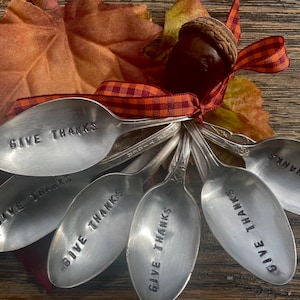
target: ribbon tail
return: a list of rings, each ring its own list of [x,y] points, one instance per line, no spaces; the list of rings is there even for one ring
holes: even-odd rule
[[[223,101],[229,80],[230,80],[231,76],[228,76],[221,82],[212,89],[201,102],[203,107],[202,108],[203,113],[206,113],[215,109],[221,105]]]
[[[258,41],[250,45],[243,49],[239,52],[237,61],[234,70],[235,71],[242,69],[250,70],[262,73],[276,73],[284,70],[288,68],[290,63],[287,53],[283,36],[272,36]]]
[[[240,23],[239,8],[239,4],[240,6],[239,0],[234,0],[228,15],[225,23],[227,27],[231,30],[235,38],[237,44],[238,44],[240,39],[241,33]]]

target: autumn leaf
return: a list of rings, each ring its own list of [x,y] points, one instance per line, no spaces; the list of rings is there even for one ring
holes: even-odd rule
[[[213,111],[208,113],[204,117],[205,120],[224,127],[234,132],[246,134],[246,135],[255,140],[259,140],[273,136],[274,132],[269,123],[269,115],[263,108],[263,100],[261,96],[261,91],[255,84],[245,77],[236,76],[230,80],[227,88],[223,102],[220,107]]]
[[[156,83],[161,65],[153,62],[143,55],[143,48],[162,33],[162,27],[144,18],[149,15],[146,5],[122,5],[106,4],[99,0],[75,0],[62,7],[55,7],[54,1],[50,1],[51,9],[46,11],[24,0],[13,0],[8,8],[5,16],[0,22],[0,87],[2,98],[0,104],[0,118],[2,118],[16,99],[26,97],[45,94],[78,93],[94,93],[100,83],[106,80],[115,80],[148,83]],[[41,4],[46,2],[38,0]]]
[[[60,9],[58,4],[57,0],[31,0],[30,2],[34,3],[36,5],[44,10]]]

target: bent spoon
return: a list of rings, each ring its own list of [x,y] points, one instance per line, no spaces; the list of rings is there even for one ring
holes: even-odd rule
[[[59,176],[84,170],[94,165],[105,158],[118,137],[126,133],[139,129],[186,120],[190,117],[176,117],[152,119],[134,119],[129,120],[119,118],[99,103],[90,99],[69,97],[51,101],[35,106],[23,112],[7,122],[0,127],[0,169],[15,174],[31,176]]]
[[[215,156],[203,137],[199,126],[192,122],[187,122],[186,127],[190,133],[197,147],[192,149],[196,152],[195,161],[202,178],[206,178],[201,194],[201,204],[205,218],[212,232],[223,247],[240,265],[261,279],[273,284],[280,285],[288,283],[294,275],[296,267],[297,257],[294,237],[288,220],[279,202],[267,185],[255,174],[242,168],[225,166]],[[206,166],[202,169],[203,161],[206,161]]]
[[[48,276],[51,282],[58,287],[67,288],[73,287],[81,284],[91,279],[106,269],[119,255],[126,246],[131,222],[135,209],[144,193],[143,184],[168,156],[176,146],[179,140],[178,134],[173,137],[151,161],[137,173],[130,174],[126,173],[126,170],[121,173],[112,173],[104,175],[93,182],[79,193],[71,204],[66,213],[54,236],[49,250],[47,267],[48,271]],[[137,159],[144,158],[142,156]]]
[[[31,177],[15,175],[0,186],[0,193],[1,197],[0,206],[0,252],[5,251],[13,251],[24,247],[36,241],[45,236],[57,228],[62,219],[65,212],[76,195],[93,180],[101,175],[106,171],[131,159],[139,154],[156,146],[173,136],[181,129],[181,123],[171,123],[132,146],[119,152],[114,152],[112,156],[108,157],[96,165],[86,170],[73,174],[51,177]],[[134,171],[138,170],[143,166],[140,162]]]
[[[242,158],[245,162],[246,168],[260,177],[271,189],[280,202],[283,208],[300,216],[300,144],[299,140],[279,137],[275,137],[263,140],[264,141],[246,145],[242,145],[226,139],[210,131],[205,128],[201,127],[201,131],[205,137],[214,143],[228,150]]]
[[[188,282],[195,264],[199,249],[200,241],[200,213],[196,202],[190,193],[186,190],[185,183],[185,176],[190,154],[190,149],[189,136],[185,133],[182,143],[178,147],[173,160],[170,165],[170,171],[164,182],[155,186],[144,195],[135,212],[131,227],[127,248],[127,261],[132,282],[137,293],[140,299],[153,299],[157,300],[164,299],[175,299],[182,291]]]

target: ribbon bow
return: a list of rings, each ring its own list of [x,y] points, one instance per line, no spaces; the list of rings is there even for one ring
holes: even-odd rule
[[[276,73],[284,70],[288,68],[290,63],[286,50],[284,39],[282,36],[272,36],[260,40],[253,43],[239,51],[237,61],[231,74],[220,83],[212,89],[210,93],[203,99],[204,107],[203,113],[207,112],[216,108],[222,103],[229,79],[239,70],[243,69],[246,70],[250,70],[262,73]],[[225,24],[232,32],[238,45],[241,34],[239,11],[239,0],[234,0]]]
[[[130,118],[158,118],[172,116],[187,116],[198,117],[201,122],[203,114],[216,108],[222,103],[229,79],[239,70],[244,69],[264,73],[274,73],[282,71],[288,68],[290,62],[286,50],[284,40],[282,36],[271,36],[253,43],[239,51],[237,61],[231,74],[216,86],[206,95],[204,99],[198,99],[193,93],[172,94],[160,88],[148,85],[137,83],[128,83],[112,81],[102,83],[94,95],[88,94],[72,95],[49,95],[20,99],[16,101],[6,116],[4,120],[5,121],[28,108],[46,101],[55,99],[62,96],[79,96],[93,99],[100,102],[117,115],[121,117]],[[239,11],[239,0],[234,0],[229,13],[225,24],[232,32],[238,45],[241,35]]]

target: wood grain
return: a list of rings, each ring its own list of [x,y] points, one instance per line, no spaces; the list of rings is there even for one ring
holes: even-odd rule
[[[263,93],[265,109],[271,113],[270,123],[278,135],[300,138],[300,42],[300,0],[242,0],[240,9],[242,32],[241,42],[239,46],[241,48],[261,38],[272,35],[282,35],[285,39],[291,63],[290,68],[286,71],[275,75],[259,74],[252,72],[240,73],[247,76],[257,84]],[[300,299],[300,271],[299,266],[292,281],[288,285],[278,286],[268,284],[258,279],[238,265],[222,248],[210,232],[206,223],[202,217],[202,237],[199,255],[195,269],[186,288],[179,298],[180,299]],[[46,293],[36,280],[15,257],[13,253],[0,253],[0,299],[133,299],[137,299],[128,275],[124,252],[120,257],[108,270],[87,283],[72,289],[64,289],[54,288],[50,293]],[[221,20],[225,19],[231,5],[231,0],[202,0],[211,15]],[[167,0],[155,0],[146,2],[152,12],[154,21],[163,25],[164,12],[172,5],[173,1]],[[288,217],[295,235],[298,253],[300,253],[300,216],[288,213]],[[0,0],[0,11],[3,16],[8,1]],[[192,188],[195,195],[199,195],[199,187],[193,184]],[[144,1],[131,1],[136,4]],[[109,2],[121,2],[117,0]],[[60,1],[61,5],[66,1]]]

